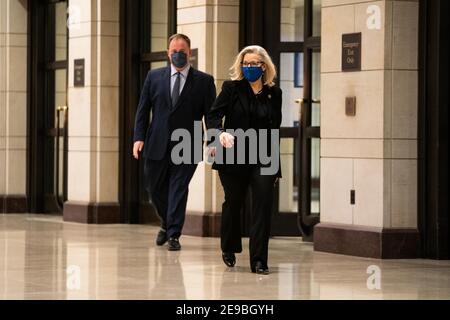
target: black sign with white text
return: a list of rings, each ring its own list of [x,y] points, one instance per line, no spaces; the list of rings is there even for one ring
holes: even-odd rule
[[[84,87],[85,83],[85,59],[77,59],[75,60],[74,61],[74,86],[77,87]]]
[[[362,37],[361,33],[354,33],[350,34],[342,34],[342,71],[361,71],[361,43]]]

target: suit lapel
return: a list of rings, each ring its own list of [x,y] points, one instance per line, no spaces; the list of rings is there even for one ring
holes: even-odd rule
[[[163,89],[164,95],[166,99],[166,104],[170,110],[171,104],[171,93],[170,89],[171,77],[171,68],[170,66],[166,68],[166,69],[163,76]]]
[[[194,77],[194,71],[193,67],[190,67],[188,75],[182,91],[178,100],[175,106],[175,107],[172,108],[172,112],[175,111],[186,98],[188,95],[193,85]]]
[[[249,113],[249,108],[248,89],[248,84],[249,83],[243,82],[247,80],[243,80],[239,82],[239,87],[237,91],[238,92],[238,96],[245,113],[248,115]]]

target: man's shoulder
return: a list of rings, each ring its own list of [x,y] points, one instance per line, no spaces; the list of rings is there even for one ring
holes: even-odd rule
[[[201,71],[197,69],[192,68],[192,70],[196,76],[196,77],[207,80],[213,80],[214,82],[214,77],[211,75],[207,73]]]
[[[161,68],[153,69],[149,70],[148,75],[148,76],[154,78],[152,77],[157,77],[162,75],[166,72],[168,68],[167,67],[163,67]]]

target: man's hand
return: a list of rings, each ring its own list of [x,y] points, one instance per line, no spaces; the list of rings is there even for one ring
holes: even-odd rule
[[[133,155],[135,159],[139,159],[139,153],[143,150],[144,144],[144,142],[142,141],[137,141],[134,143],[133,150]]]
[[[232,148],[234,144],[234,136],[228,133],[224,132],[222,133],[221,133],[219,137],[221,145],[226,148]]]

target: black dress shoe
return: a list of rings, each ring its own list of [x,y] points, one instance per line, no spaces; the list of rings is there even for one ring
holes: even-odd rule
[[[175,237],[168,239],[168,250],[171,251],[177,251],[181,249],[181,246],[178,238],[173,238]]]
[[[252,272],[258,274],[264,275],[268,275],[269,274],[269,270],[267,266],[264,266],[264,265],[261,261],[257,261],[252,269]]]
[[[165,244],[166,243],[168,239],[167,238],[167,233],[164,229],[160,229],[157,236],[156,241],[157,246],[161,246]]]
[[[236,258],[234,253],[224,253],[226,252],[222,253],[222,257],[224,262],[226,266],[230,267],[234,267],[234,266],[236,262]]]

